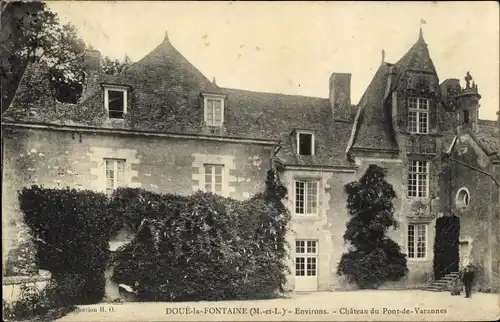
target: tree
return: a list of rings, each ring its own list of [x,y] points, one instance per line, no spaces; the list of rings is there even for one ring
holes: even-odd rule
[[[17,87],[26,67],[29,62],[45,64],[49,67],[51,87],[55,96],[60,102],[71,103],[76,103],[82,94],[84,75],[83,65],[85,49],[91,49],[90,45],[85,44],[79,36],[75,27],[70,24],[61,25],[58,16],[54,13],[42,2],[20,2],[2,3],[1,35],[2,51],[0,51],[1,67],[1,78],[2,112],[8,107],[15,93]],[[130,66],[132,62],[129,57],[125,56],[123,61],[107,57],[103,58],[103,74],[117,75]]]
[[[1,41],[3,49],[0,55],[2,64],[1,68],[2,86],[2,112],[8,107],[28,62],[45,64],[49,67],[51,85],[56,96],[60,101],[72,103],[76,102],[81,92],[83,76],[81,70],[85,45],[78,35],[75,27],[69,24],[61,25],[57,15],[50,10],[45,3],[39,2],[18,2],[2,3],[2,17],[1,22],[2,28]]]
[[[337,269],[337,274],[346,276],[349,281],[355,283],[361,288],[376,288],[387,281],[398,281],[407,273],[406,255],[402,254],[400,246],[385,235],[389,228],[398,228],[398,223],[394,216],[394,210],[393,200],[397,197],[393,188],[385,179],[387,170],[376,165],[370,165],[360,180],[345,184],[345,190],[348,195],[347,206],[351,218],[347,225],[344,240],[350,244],[350,250],[343,254]]]
[[[131,66],[132,62],[128,55],[125,55],[123,62],[118,59],[113,59],[109,57],[108,56],[104,57],[103,61],[102,70],[104,74],[111,75],[117,75],[121,73]]]

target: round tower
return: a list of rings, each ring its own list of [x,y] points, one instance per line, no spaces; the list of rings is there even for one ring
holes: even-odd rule
[[[478,91],[478,87],[473,80],[469,72],[468,71],[464,79],[465,79],[465,87],[461,89],[459,93],[456,98],[456,102],[458,122],[458,131],[461,132],[467,129],[476,132],[478,128],[479,110],[478,112],[480,106],[479,101],[481,97]]]

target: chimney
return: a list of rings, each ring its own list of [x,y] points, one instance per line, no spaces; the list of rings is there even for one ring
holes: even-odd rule
[[[350,90],[351,84],[351,74],[347,73],[332,73],[329,83],[329,95],[330,107],[331,107],[334,120],[348,121],[352,121],[352,112]]]
[[[84,84],[82,93],[81,100],[85,98],[98,86],[98,82],[99,76],[102,70],[102,60],[101,53],[96,50],[92,50],[86,49],[84,55]]]

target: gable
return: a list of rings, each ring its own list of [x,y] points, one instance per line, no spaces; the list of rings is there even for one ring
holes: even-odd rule
[[[478,167],[484,169],[488,167],[492,160],[491,157],[492,155],[487,154],[484,147],[480,142],[473,134],[469,133],[466,133],[456,136],[448,152],[453,158],[459,160],[468,164],[469,165]]]

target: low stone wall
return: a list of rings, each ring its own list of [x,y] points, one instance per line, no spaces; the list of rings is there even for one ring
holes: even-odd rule
[[[38,291],[42,291],[47,285],[51,279],[50,275],[36,275],[34,276],[14,276],[4,277],[2,283],[3,295],[3,299],[8,302],[11,302],[19,300],[21,296],[21,286],[27,283],[31,285],[35,286]]]

